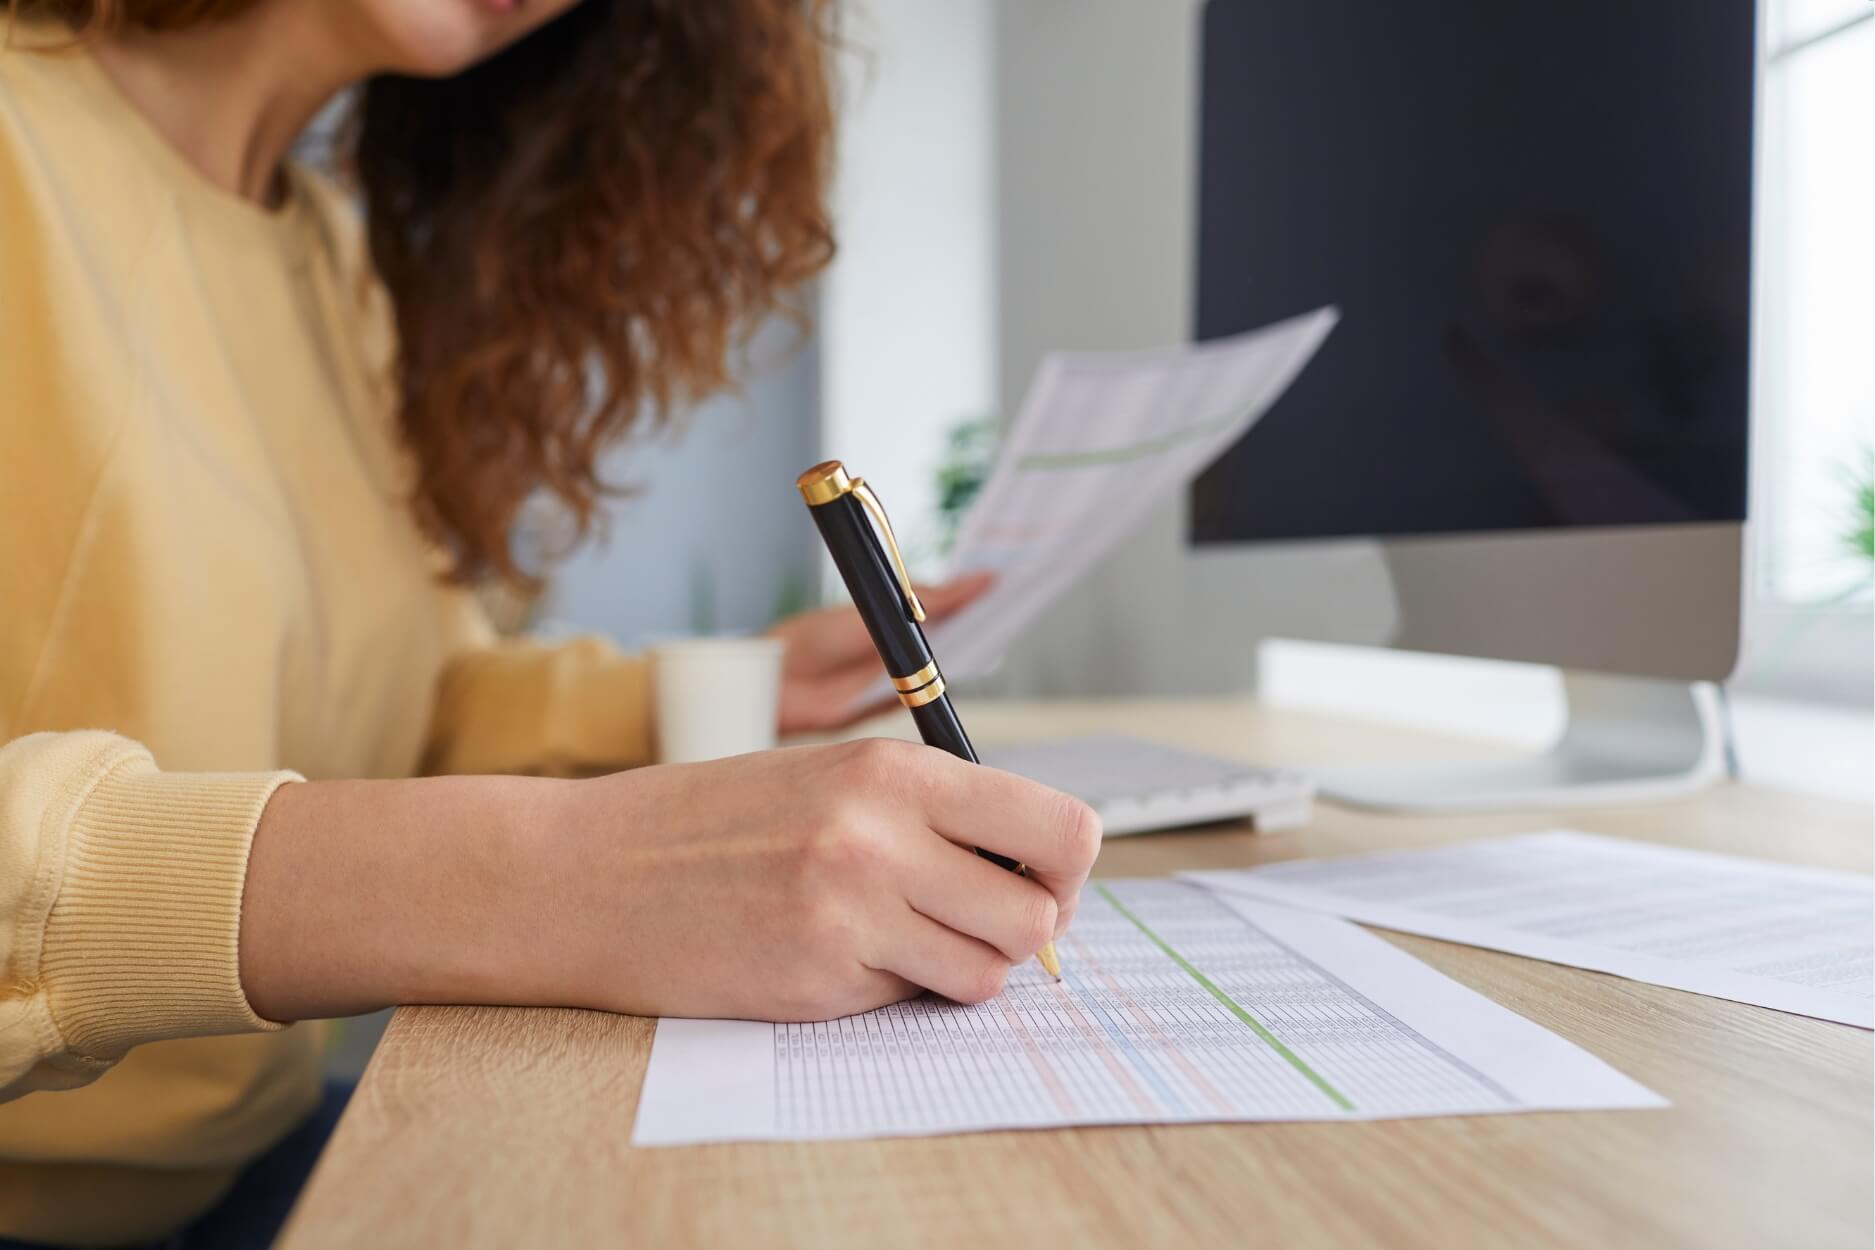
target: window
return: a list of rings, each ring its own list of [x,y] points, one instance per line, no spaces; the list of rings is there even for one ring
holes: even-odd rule
[[[1875,220],[1875,15],[1869,0],[1770,0],[1763,49],[1758,286],[1758,372],[1747,647],[1739,684],[1771,692],[1863,702],[1870,699],[1870,562],[1854,550],[1856,481],[1866,481],[1875,429],[1875,237],[1867,224]]]

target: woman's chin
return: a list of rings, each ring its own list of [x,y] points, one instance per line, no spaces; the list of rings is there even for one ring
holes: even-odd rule
[[[385,59],[393,71],[417,77],[445,77],[460,73],[570,8],[578,0],[358,0],[385,48]]]

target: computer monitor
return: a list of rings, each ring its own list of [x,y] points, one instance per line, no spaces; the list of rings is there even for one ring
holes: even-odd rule
[[[1713,742],[1692,681],[1724,679],[1737,661],[1747,476],[1756,16],[1754,0],[1445,0],[1429,7],[1386,0],[1211,0],[1203,18],[1197,336],[1222,336],[1328,303],[1343,319],[1315,361],[1267,417],[1198,480],[1191,501],[1192,544],[1286,543],[1359,534],[1382,539],[1398,602],[1396,647],[1553,664],[1578,674],[1624,674],[1641,682],[1572,677],[1572,726],[1555,752],[1518,765],[1339,779],[1344,798],[1401,806],[1583,801],[1696,783],[1714,769]]]

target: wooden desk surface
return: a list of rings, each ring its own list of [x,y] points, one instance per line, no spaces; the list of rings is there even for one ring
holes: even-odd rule
[[[701,1245],[1061,1247],[1226,1246],[1536,1247],[1540,1246],[1869,1247],[1871,1231],[1871,1036],[1855,1029],[1431,940],[1388,935],[1421,960],[1588,1049],[1672,1100],[1666,1111],[1538,1114],[1360,1123],[1101,1128],[878,1141],[634,1149],[628,1140],[654,1022],[572,1010],[417,1008],[398,1011],[280,1244],[286,1250],[372,1246],[680,1247]],[[1104,848],[1099,875],[1149,875],[1570,825],[1625,837],[1868,872],[1872,850],[1869,807],[1725,785],[1679,802],[1570,812],[1423,818],[1384,817],[1322,806],[1307,830],[1260,837],[1237,828],[1119,839]],[[979,743],[1115,728],[1270,763],[1428,754],[1452,747],[1433,738],[1232,703],[974,704],[963,710]]]

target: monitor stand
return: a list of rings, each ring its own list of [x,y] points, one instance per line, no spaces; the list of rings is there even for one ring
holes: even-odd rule
[[[1530,757],[1333,768],[1316,773],[1322,797],[1354,806],[1400,811],[1443,811],[1547,808],[1647,801],[1675,796],[1699,789],[1722,775],[1723,750],[1715,692],[1710,685],[1564,672],[1567,723],[1558,741],[1545,753]]]

